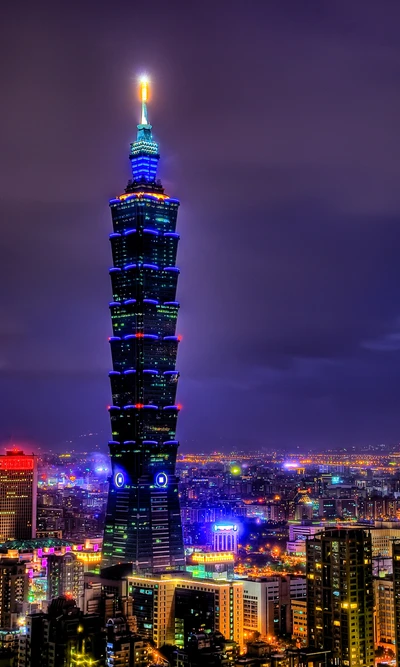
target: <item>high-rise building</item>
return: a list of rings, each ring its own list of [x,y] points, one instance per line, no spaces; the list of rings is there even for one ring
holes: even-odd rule
[[[175,232],[179,201],[169,197],[156,177],[159,153],[147,115],[148,85],[141,81],[142,119],[138,126],[137,139],[131,145],[130,157],[132,178],[123,194],[110,201],[113,224],[111,238],[113,265],[110,270],[113,298],[110,304],[113,334],[110,340],[113,368],[110,372],[112,404],[109,408],[113,438],[109,443],[112,467],[105,525],[102,567],[132,561],[134,571],[155,573],[184,567],[184,554],[178,492],[178,481],[175,472],[177,450],[176,427],[180,406],[175,403],[179,373],[175,365],[180,337],[175,334],[179,303],[175,300],[179,270],[175,264],[179,235]]]
[[[372,551],[370,534],[362,528],[327,528],[324,533],[318,534],[307,540],[307,612],[309,645],[318,649],[331,651],[334,664],[352,667],[374,667],[374,657],[373,614],[374,610],[372,572]]]
[[[105,634],[102,628],[102,619],[96,614],[83,615],[72,600],[61,597],[53,600],[49,606],[47,614],[32,614],[27,617],[26,635],[21,636],[18,663],[18,667],[105,667],[106,661],[106,642]]]
[[[17,539],[22,540],[34,538],[36,534],[37,479],[37,458],[33,455],[26,455],[20,450],[14,449],[0,456],[0,542]]]
[[[306,597],[306,579],[302,577],[288,575],[286,576],[275,576],[265,577],[253,580],[245,580],[243,594],[244,617],[243,626],[247,638],[251,638],[254,633],[259,633],[263,639],[281,634],[285,635],[291,633],[291,604],[292,600]]]
[[[394,614],[395,632],[394,641],[396,652],[396,662],[399,666],[400,654],[400,539],[393,542],[392,552],[393,562],[393,581],[394,603]]]
[[[4,558],[0,560],[0,629],[10,629],[19,627],[17,621],[23,610],[23,604],[26,599],[28,588],[28,577],[25,564],[20,562],[16,559]]]
[[[295,639],[299,646],[306,646],[308,641],[307,618],[307,602],[306,598],[300,598],[291,600],[292,630],[292,639]]]
[[[375,644],[391,650],[395,651],[395,610],[394,605],[395,601],[394,596],[394,582],[390,575],[385,577],[376,577],[373,582],[374,587],[375,617]]]
[[[84,565],[82,561],[77,559],[77,556],[73,552],[68,552],[64,554],[51,554],[46,557],[47,563],[47,599],[50,601],[61,596],[65,596],[74,600],[79,608],[83,611],[84,583]]]
[[[24,632],[20,634],[19,638],[18,659],[18,667],[43,667],[44,663],[44,632],[46,615],[43,613],[33,613],[26,616],[26,623]]]
[[[140,577],[134,575],[128,578],[128,593],[132,600],[132,613],[136,620],[138,633],[148,637],[158,647],[167,643],[183,646],[186,638],[185,634],[197,626],[200,631],[202,627],[220,632],[227,640],[231,640],[243,647],[243,581],[193,579],[186,576],[173,576],[163,575],[155,577]],[[188,605],[192,599],[192,606]]]

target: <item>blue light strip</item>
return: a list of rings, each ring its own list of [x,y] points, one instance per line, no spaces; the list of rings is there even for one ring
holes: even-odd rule
[[[121,339],[121,337],[113,336],[109,338],[109,342],[118,341],[122,340]]]
[[[179,274],[180,270],[178,267],[171,267],[167,266],[169,267],[164,267],[163,270],[166,271],[171,271],[178,272]]]
[[[159,231],[152,229],[148,228],[144,228],[143,231],[144,233],[148,233],[153,235],[157,235],[157,237],[160,233]]]
[[[143,268],[147,268],[157,270],[159,270],[159,266],[154,264],[150,264],[144,263],[143,266]]]
[[[157,441],[153,440],[144,440],[141,442],[145,445],[157,445],[158,443]]]
[[[125,305],[130,305],[136,303],[136,299],[126,299],[128,300],[124,300],[123,303]]]
[[[167,440],[169,441],[165,441],[161,444],[166,445],[173,445],[171,444],[175,445],[179,444],[179,441],[175,440]]]
[[[127,441],[123,441],[124,446],[125,445],[130,444],[136,444],[136,441],[134,440],[125,440]]]
[[[171,340],[178,341],[179,343],[179,338],[176,336],[165,336],[164,335],[163,340]]]
[[[179,411],[179,410],[178,406],[174,405],[169,405],[171,406],[167,406],[163,407],[163,410],[172,410]]]
[[[179,375],[179,371],[175,370],[168,370],[163,372],[163,375],[171,375],[175,374]]]
[[[122,372],[124,373],[122,374],[126,375],[131,374],[135,374],[136,372],[136,370],[134,369],[128,369]]]
[[[156,369],[145,369],[142,371],[144,374],[148,374],[159,375],[160,371]]]
[[[123,267],[125,269],[123,270],[128,270],[132,269],[137,268],[137,264],[135,263],[131,263],[133,264],[128,264]]]
[[[131,229],[125,230],[123,233],[125,236],[136,233],[137,231],[137,229],[133,228]]]
[[[179,307],[180,305],[180,303],[176,301],[172,301],[170,302],[164,302],[163,306],[164,305],[166,305]]]
[[[108,375],[111,376],[119,376],[122,374],[118,371],[112,370],[110,371],[109,371]]]
[[[121,302],[113,301],[111,302],[109,302],[109,307],[116,307],[121,306]]]
[[[112,267],[109,269],[109,273],[116,272],[118,272],[122,270],[121,268],[117,267]]]
[[[158,410],[159,408],[158,406],[150,404],[148,404],[143,406],[145,410],[146,409],[153,409]]]
[[[118,441],[114,441],[112,440],[107,442],[109,443],[107,444],[112,445],[118,445],[122,444]]]
[[[109,239],[118,238],[116,237],[121,237],[121,233],[114,232],[109,235]]]
[[[122,409],[118,406],[111,406],[107,409],[110,411],[115,410],[119,411]]]
[[[143,298],[143,303],[148,303],[158,305],[159,303],[159,301],[155,299],[151,299],[145,298],[144,300]]]
[[[168,237],[180,239],[180,235],[178,233],[174,232],[164,232],[164,237]]]

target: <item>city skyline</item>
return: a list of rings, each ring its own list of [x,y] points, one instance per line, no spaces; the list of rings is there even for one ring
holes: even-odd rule
[[[158,18],[150,33],[136,29],[134,41],[125,15],[129,5],[121,1],[111,10],[70,5],[56,16],[46,1],[38,10],[28,6],[21,17],[13,7],[6,7],[7,34],[2,43],[7,102],[0,114],[3,173],[0,195],[3,235],[0,268],[4,291],[1,313],[0,389],[4,398],[0,424],[3,442],[62,449],[66,441],[88,431],[99,432],[105,447],[108,437],[109,315],[107,309],[108,221],[103,202],[117,193],[128,174],[121,157],[131,141],[136,101],[136,76],[144,67],[155,81],[153,112],[158,135],[163,139],[166,190],[182,195],[181,225],[184,235],[178,260],[186,279],[180,288],[182,348],[179,368],[185,378],[177,398],[183,405],[177,434],[186,452],[204,449],[326,447],[400,441],[398,412],[400,360],[398,303],[400,299],[398,160],[396,148],[399,96],[396,76],[400,57],[396,28],[400,12],[397,3],[336,2],[334,7],[290,1],[283,8],[258,2],[247,15],[241,2],[231,2],[229,11],[206,3],[196,8],[179,1],[170,9],[155,1]]]

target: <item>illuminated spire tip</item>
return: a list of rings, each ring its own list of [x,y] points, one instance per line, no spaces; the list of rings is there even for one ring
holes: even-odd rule
[[[142,125],[148,125],[147,105],[149,88],[149,79],[147,75],[142,75],[139,80],[140,84],[140,97],[142,105],[141,122]]]

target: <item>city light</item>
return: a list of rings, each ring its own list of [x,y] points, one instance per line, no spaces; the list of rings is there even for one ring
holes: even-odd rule
[[[103,101],[106,70],[84,80],[93,105],[77,95],[60,105],[68,132],[47,134],[52,77],[39,77],[31,133],[20,120],[33,110],[6,92],[2,126],[10,126],[4,152],[4,187],[11,193],[3,208],[3,451],[0,455],[0,655],[6,664],[88,667],[178,665],[400,667],[400,446],[396,413],[399,340],[397,192],[396,154],[397,15],[387,24],[387,8],[357,14],[356,32],[336,7],[275,23],[262,5],[236,18],[233,4],[227,19],[216,2],[200,28],[189,2],[187,19],[168,6],[168,18],[155,5],[123,16],[113,6],[107,37],[99,11],[89,30],[81,30],[78,15],[58,30],[55,50],[46,59],[60,78],[67,62],[72,82],[81,64],[81,32],[88,52],[95,54],[99,34],[111,60],[117,52],[150,53],[153,64],[169,55],[156,77],[164,78],[152,126],[153,84],[146,73],[126,83],[133,109],[119,109],[123,95],[110,85],[101,122],[86,112]],[[125,138],[127,146],[118,169],[128,168],[112,198],[92,203],[81,192],[104,192],[116,178],[114,148]],[[53,33],[50,13],[29,28],[40,50]],[[22,57],[20,89],[30,101],[35,60]],[[165,145],[167,190],[186,193],[182,228],[179,200],[165,193],[159,171]],[[37,445],[24,451],[8,438],[31,429]],[[13,22],[5,17],[7,67],[13,67]],[[74,46],[74,58],[57,58],[63,40]],[[88,147],[96,147],[92,181],[87,175]],[[249,99],[254,103],[254,122],[244,126]],[[190,372],[181,392],[179,367]],[[126,69],[120,54],[110,72]],[[23,170],[17,174],[16,159],[24,155]],[[102,382],[108,379],[109,397],[105,402]],[[160,130],[173,127],[170,141]],[[16,33],[24,33],[22,12]],[[218,24],[218,50],[212,46]],[[102,224],[108,206],[108,230]]]
[[[198,563],[217,563],[234,562],[235,558],[233,553],[227,552],[216,552],[200,553],[194,552],[191,557],[192,561]]]

